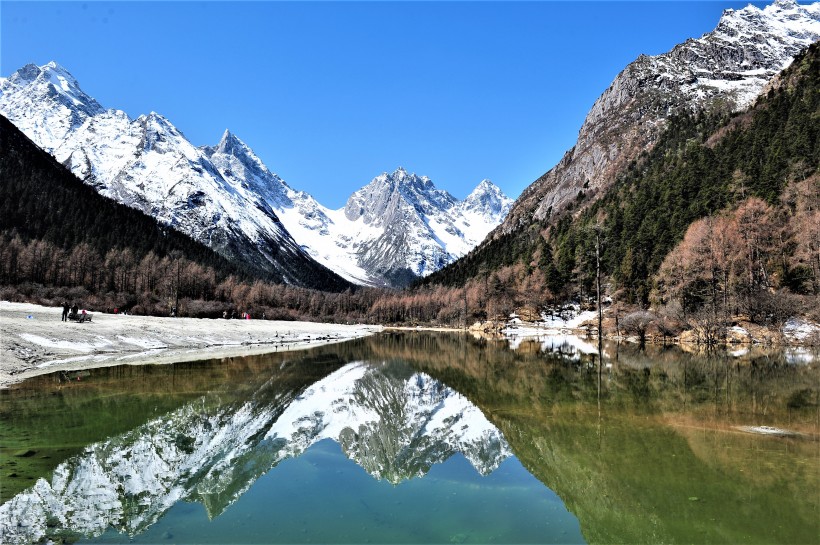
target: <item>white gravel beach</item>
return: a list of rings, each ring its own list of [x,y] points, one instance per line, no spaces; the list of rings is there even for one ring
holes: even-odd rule
[[[0,301],[0,389],[34,376],[56,371],[128,364],[160,364],[263,353],[278,350],[294,350],[366,336],[382,330],[381,326],[365,325],[347,325],[301,322],[153,317],[94,313],[91,323],[61,322],[62,308]]]

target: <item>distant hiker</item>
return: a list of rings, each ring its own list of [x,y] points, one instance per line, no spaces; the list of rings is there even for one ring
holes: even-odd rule
[[[79,309],[78,305],[75,302],[71,309],[71,313],[75,315],[78,313]]]
[[[227,311],[228,310],[223,310],[222,317],[223,319],[227,319],[228,316]]]
[[[62,320],[60,321],[68,321],[68,316],[70,308],[68,302],[66,301],[65,300],[62,306]]]

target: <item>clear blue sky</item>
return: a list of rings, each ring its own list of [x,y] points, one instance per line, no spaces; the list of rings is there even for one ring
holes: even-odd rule
[[[250,145],[274,173],[332,208],[343,206],[348,195],[382,172],[399,167],[431,177],[435,184],[462,199],[482,178],[489,178],[513,198],[557,161],[573,144],[587,110],[620,70],[640,54],[659,54],[690,37],[697,37],[715,28],[724,8],[740,8],[749,2],[690,1],[686,2],[229,2],[0,2],[0,75],[7,76],[26,63],[59,62],[78,79],[82,88],[106,107],[124,110],[132,117],[155,110],[168,118],[196,145],[215,144],[226,127]]]

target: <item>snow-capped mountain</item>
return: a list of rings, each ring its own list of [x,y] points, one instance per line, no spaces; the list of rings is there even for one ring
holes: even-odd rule
[[[0,537],[3,543],[28,543],[61,535],[99,536],[110,526],[132,535],[144,531],[180,500],[203,502],[210,517],[218,516],[259,478],[286,458],[299,456],[318,441],[329,438],[339,443],[346,454],[376,478],[396,483],[425,474],[433,465],[461,452],[482,476],[494,471],[512,452],[501,434],[469,400],[425,374],[415,373],[401,363],[374,365],[360,362],[349,364],[301,391],[283,391],[264,385],[246,401],[221,406],[202,398],[119,436],[86,447],[84,452],[58,465],[50,482],[44,479],[0,506]]]
[[[76,80],[63,68],[53,62],[41,67],[27,65],[0,82],[0,111],[38,145],[53,155],[76,175],[104,195],[141,211],[207,245],[225,256],[268,272],[275,279],[293,284],[328,289],[344,289],[345,282],[310,258],[282,226],[274,211],[265,199],[232,179],[223,177],[203,150],[193,146],[169,120],[154,112],[132,120],[122,111],[105,109],[81,90]]]
[[[621,72],[593,105],[582,126],[575,146],[567,152],[558,164],[536,181],[523,192],[499,231],[505,233],[559,211],[578,196],[579,192],[599,194],[606,190],[628,164],[653,145],[663,131],[670,116],[686,111],[719,110],[737,111],[749,107],[769,80],[789,65],[796,54],[820,38],[820,2],[802,6],[791,0],[776,0],[773,4],[761,9],[751,5],[739,10],[725,10],[715,30],[697,39],[690,39],[666,53],[655,56],[642,55]]]
[[[436,188],[429,178],[408,173],[400,166],[396,171],[379,175],[349,198],[344,208],[330,211],[310,198],[292,199],[294,206],[277,211],[286,227],[314,258],[347,279],[361,284],[397,286],[435,271],[467,253],[483,239],[489,231],[501,222],[513,202],[488,180],[482,181],[466,199],[460,201],[445,191]]]
[[[307,194],[293,189],[267,167],[244,142],[227,130],[216,146],[195,147],[169,120],[154,112],[132,120],[122,111],[104,108],[80,88],[74,76],[53,61],[41,67],[28,65],[0,81],[0,112],[40,146],[102,194],[148,214],[235,260],[263,268],[288,283],[327,289],[342,288],[345,283],[328,271],[333,271],[356,284],[393,285],[433,271],[466,253],[503,219],[512,202],[486,180],[462,203],[427,180],[400,170],[379,177],[352,196],[346,208],[331,211]]]
[[[287,230],[315,260],[353,283],[368,285],[394,286],[434,271],[467,253],[503,220],[513,202],[493,183],[484,179],[463,202],[437,188],[429,178],[410,174],[400,167],[393,174],[383,173],[350,197],[345,207],[335,210],[323,206],[307,193],[295,190],[265,166],[251,148],[227,130],[218,146],[202,148],[224,179],[260,197],[271,206]]]

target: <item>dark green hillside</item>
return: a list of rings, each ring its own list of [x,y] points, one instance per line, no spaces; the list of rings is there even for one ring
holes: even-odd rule
[[[673,119],[660,141],[625,172],[609,192],[590,204],[591,196],[579,193],[574,209],[567,214],[530,225],[482,244],[466,257],[423,280],[426,285],[458,286],[507,266],[522,267],[527,274],[538,268],[546,275],[546,284],[555,297],[568,297],[592,288],[592,268],[589,260],[594,253],[596,221],[602,240],[603,269],[627,301],[647,305],[654,277],[669,252],[680,242],[692,222],[736,205],[749,197],[757,197],[772,205],[777,205],[787,185],[805,180],[818,172],[820,153],[820,45],[815,44],[795,60],[779,79],[780,83],[747,112],[730,117],[680,117]],[[785,264],[779,274],[786,279],[795,272]]]

